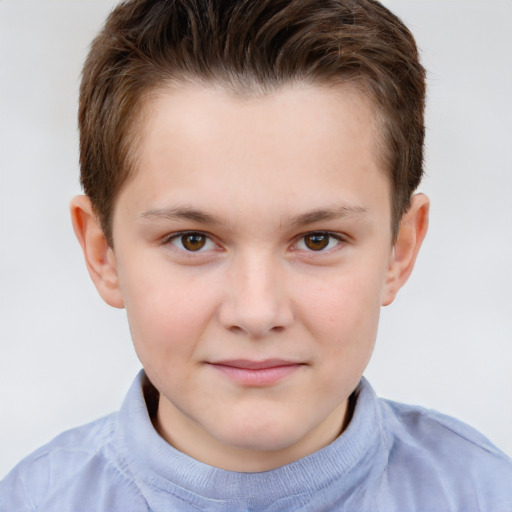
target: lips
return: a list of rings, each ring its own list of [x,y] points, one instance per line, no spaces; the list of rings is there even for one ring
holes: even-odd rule
[[[256,361],[240,359],[238,360],[234,360],[220,361],[210,364],[233,367],[234,368],[247,369],[258,370],[283,366],[288,366],[298,364],[293,362],[285,360],[276,359],[272,359],[261,361]]]
[[[209,364],[212,368],[218,371],[224,376],[236,383],[243,386],[267,386],[275,384],[283,380],[290,375],[294,373],[304,366],[302,363],[278,359],[271,359],[260,361],[238,359],[236,360],[230,360],[211,362]]]

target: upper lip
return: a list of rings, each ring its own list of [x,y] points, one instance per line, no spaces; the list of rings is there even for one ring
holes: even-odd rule
[[[278,359],[269,359],[260,361],[241,359],[235,359],[233,360],[225,360],[210,362],[210,364],[222,366],[227,366],[235,368],[246,369],[250,369],[254,370],[272,368],[284,366],[292,366],[302,364],[294,361]]]

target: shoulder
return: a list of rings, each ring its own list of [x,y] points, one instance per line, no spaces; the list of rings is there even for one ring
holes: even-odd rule
[[[435,411],[381,399],[385,434],[390,447],[389,479],[404,483],[407,479],[405,474],[413,475],[416,487],[421,480],[425,492],[431,492],[432,488],[440,489],[454,510],[492,510],[499,511],[512,510],[512,460],[492,444],[485,436],[461,421]]]
[[[116,448],[116,413],[86,425],[66,431],[22,460],[6,477],[0,484],[0,512],[11,510],[23,511],[92,510],[100,511],[107,502],[117,510],[147,510],[127,467]],[[141,505],[138,509],[133,506],[137,502]]]
[[[503,462],[512,466],[512,461],[489,441],[486,437],[472,427],[455,418],[430,409],[398,403],[388,400],[381,400],[386,411],[385,420],[391,431],[396,428],[396,433],[403,435],[403,441],[414,439],[415,443],[423,446],[430,451],[442,455],[450,452],[453,446],[463,451],[457,452],[461,457],[471,454]]]

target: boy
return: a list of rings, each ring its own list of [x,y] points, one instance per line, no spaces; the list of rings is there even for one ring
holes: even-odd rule
[[[380,306],[389,304],[409,276],[428,225],[428,199],[414,193],[422,174],[424,75],[411,34],[393,15],[375,2],[258,2],[136,1],[120,5],[96,40],[84,69],[80,113],[82,182],[87,195],[72,200],[72,219],[92,278],[107,304],[126,308],[135,347],[144,367],[118,414],[64,434],[17,466],[0,488],[3,510],[511,510],[511,462],[477,433],[452,419],[422,410],[378,400],[361,376],[374,345]]]

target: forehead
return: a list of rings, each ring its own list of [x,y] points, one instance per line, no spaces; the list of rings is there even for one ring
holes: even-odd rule
[[[207,202],[213,202],[213,190],[219,197],[231,190],[230,203],[243,209],[247,204],[245,196],[256,197],[262,206],[280,189],[283,203],[299,204],[323,194],[326,202],[337,202],[333,189],[344,190],[345,202],[356,203],[361,192],[388,194],[389,185],[381,163],[377,122],[378,115],[371,100],[354,86],[332,87],[303,84],[292,84],[264,94],[239,94],[220,86],[183,85],[161,88],[147,97],[138,128],[134,174],[125,186],[129,188],[132,181],[138,182],[132,190],[133,199],[140,195],[140,201],[168,202],[171,192],[181,190],[183,197],[193,196]]]
[[[262,117],[271,109],[286,116],[292,116],[299,122],[316,116],[324,116],[328,110],[334,115],[344,109],[350,104],[352,119],[346,118],[345,125],[364,116],[368,131],[372,133],[376,158],[380,156],[382,147],[381,140],[384,126],[382,109],[373,98],[373,94],[363,82],[308,82],[303,80],[270,86],[254,84],[228,84],[223,81],[204,82],[198,79],[185,78],[172,81],[162,82],[151,88],[140,97],[135,109],[138,114],[128,132],[128,138],[132,138],[138,154],[153,127],[165,117],[165,122],[185,125],[197,122],[192,128],[199,136],[201,129],[201,122],[209,115],[227,119],[254,117],[261,113]],[[314,138],[314,134],[312,129],[307,136]],[[162,107],[173,107],[167,108],[164,113]]]

